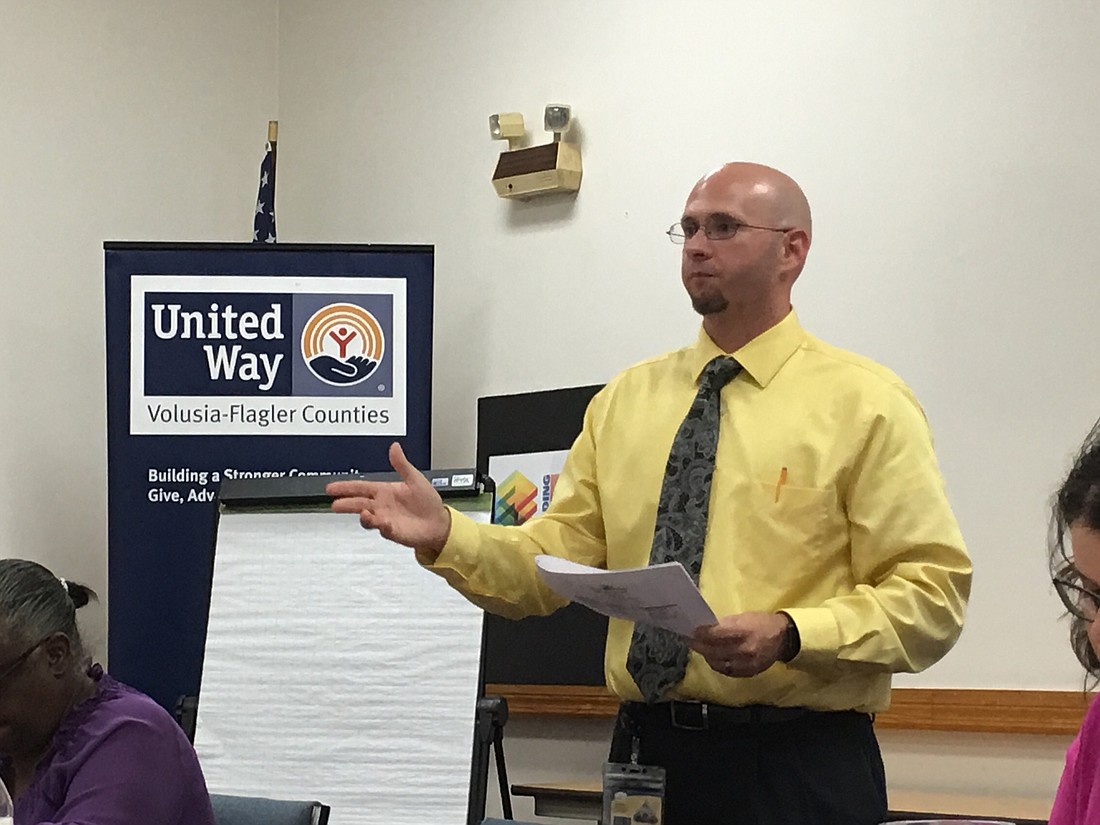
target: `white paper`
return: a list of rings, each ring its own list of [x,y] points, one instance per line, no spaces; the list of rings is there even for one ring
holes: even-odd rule
[[[554,556],[541,555],[536,558],[536,564],[543,579],[555,592],[602,614],[664,628],[683,636],[691,636],[697,628],[717,623],[717,618],[681,564],[672,562],[642,568],[608,571],[587,566]]]
[[[291,799],[316,799],[332,807],[330,825],[416,825],[466,822],[483,615],[441,579],[420,568],[411,552],[359,527],[357,519],[325,512],[227,513],[220,519],[195,742],[210,791]]]

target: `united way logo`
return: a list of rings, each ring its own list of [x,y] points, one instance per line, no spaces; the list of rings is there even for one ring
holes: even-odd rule
[[[338,387],[349,387],[360,383],[375,373],[384,356],[386,340],[381,325],[371,313],[359,306],[347,303],[334,303],[321,308],[311,316],[304,326],[301,335],[302,358],[312,374],[324,383]]]

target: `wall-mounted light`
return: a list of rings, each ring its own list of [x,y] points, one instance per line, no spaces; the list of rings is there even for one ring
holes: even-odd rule
[[[508,140],[509,150],[517,149],[525,134],[523,114],[516,112],[494,114],[489,117],[489,125],[491,137],[495,140]]]
[[[571,107],[563,104],[549,104],[544,109],[544,128],[553,134],[553,142],[546,144],[523,148],[517,148],[525,133],[522,115],[518,113],[501,113],[490,116],[490,134],[495,139],[509,139],[509,149],[501,154],[493,176],[493,185],[498,195],[507,198],[525,198],[557,192],[571,192],[579,190],[582,174],[580,151],[578,144],[562,140],[572,122]]]
[[[567,131],[571,123],[571,107],[563,104],[548,104],[544,110],[544,130],[554,134],[553,142],[560,142],[563,133]]]

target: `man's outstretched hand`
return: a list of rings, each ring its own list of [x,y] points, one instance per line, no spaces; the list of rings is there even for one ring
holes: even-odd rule
[[[432,560],[442,550],[450,531],[451,516],[435,488],[407,459],[400,445],[395,442],[390,446],[389,455],[390,463],[402,480],[398,482],[378,482],[362,480],[335,481],[327,485],[326,492],[334,498],[332,510],[341,513],[358,513],[361,525],[366,529],[377,529],[384,538],[421,551]]]

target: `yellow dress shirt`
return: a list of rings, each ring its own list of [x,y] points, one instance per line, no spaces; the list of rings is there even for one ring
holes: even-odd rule
[[[746,611],[786,611],[801,635],[801,653],[789,664],[778,663],[752,678],[730,678],[717,673],[692,651],[685,678],[671,696],[732,705],[756,704],[879,711],[888,707],[891,672],[923,670],[941,658],[958,639],[970,586],[971,564],[944,489],[923,411],[907,386],[889,370],[867,359],[828,345],[803,331],[793,310],[785,319],[732,354],[745,368],[722,392],[721,427],[711,494],[708,529],[699,583],[703,597],[719,617]],[[450,537],[431,568],[483,609],[512,618],[551,612],[565,603],[539,580],[533,559],[543,552],[609,570],[648,565],[664,469],[673,439],[692,401],[704,366],[722,352],[702,330],[695,344],[633,366],[614,378],[588,405],[582,431],[570,450],[547,512],[519,527],[480,525],[453,511]],[[626,620],[610,620],[604,667],[609,689],[624,699],[642,699],[624,664],[634,625]]]

